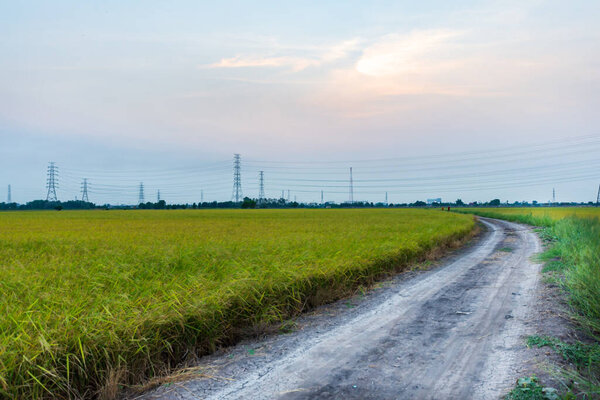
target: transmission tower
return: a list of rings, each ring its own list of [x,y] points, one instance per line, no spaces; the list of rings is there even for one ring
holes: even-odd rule
[[[600,204],[600,184],[598,190],[597,199],[596,206],[598,207]]]
[[[50,162],[47,171],[47,190],[48,188],[47,197],[47,201],[55,202],[58,201],[56,191],[57,186],[58,188],[58,168],[55,164],[55,162]]]
[[[144,203],[144,187],[143,182],[140,182],[139,191],[139,195],[138,204]]]
[[[87,178],[83,178],[82,187],[81,185],[82,194],[81,201],[85,202],[89,202],[88,193],[88,183]]]
[[[388,192],[385,192],[385,204],[387,207],[388,203]]]
[[[8,188],[7,199],[7,203],[12,203],[11,192],[11,186],[9,183]]]
[[[204,203],[203,198],[203,190],[201,190],[201,203]]]
[[[552,203],[555,204],[556,202],[555,190],[553,187],[552,196]]]
[[[287,193],[287,201],[290,201],[290,191],[288,188]]]
[[[323,204],[324,203],[323,198],[324,197],[323,194],[323,190],[321,190],[321,204]]]
[[[352,171],[352,167],[350,167],[350,171],[349,190],[349,203],[352,204],[353,204],[353,180]]]
[[[284,192],[284,190],[282,190],[281,193],[281,199],[285,199]]]
[[[233,187],[232,200],[239,203],[242,199],[241,174],[241,169],[240,154],[235,153],[234,156],[234,170]]]
[[[160,190],[157,190],[157,202],[160,202],[161,198],[160,194]]]
[[[264,188],[264,171],[259,171],[259,202],[261,202],[263,201],[265,197]]]

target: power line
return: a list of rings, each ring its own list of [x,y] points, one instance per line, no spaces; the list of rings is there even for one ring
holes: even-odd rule
[[[46,200],[48,201],[57,202],[58,200],[56,192],[56,188],[58,187],[58,168],[55,164],[55,162],[50,162],[47,171],[47,196]]]
[[[508,146],[506,147],[483,151],[477,150],[462,152],[435,154],[420,156],[365,159],[326,161],[279,161],[257,160],[249,159],[248,163],[297,164],[336,164],[386,162],[398,160],[404,161],[409,160],[413,160],[419,163],[428,162],[432,159],[452,158],[458,156],[467,156],[471,155],[476,156],[475,159],[489,159],[490,157],[504,157],[499,153],[512,152],[519,149],[519,154],[530,154],[533,149],[537,152],[546,150],[540,150],[537,148],[551,147],[547,150],[555,150],[562,151],[568,147],[584,145],[585,146],[600,142],[600,137],[596,135],[585,135],[579,137],[571,138],[569,143],[564,139],[559,139],[543,143],[538,143]],[[493,154],[498,154],[497,156],[493,156]]]
[[[234,156],[234,170],[232,201],[239,202],[242,200],[241,173],[241,165],[240,154],[235,153]]]

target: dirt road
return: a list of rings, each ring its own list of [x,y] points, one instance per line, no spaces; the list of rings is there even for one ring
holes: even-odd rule
[[[538,282],[540,265],[533,262],[530,257],[542,248],[538,239],[529,227],[501,221],[482,219],[488,230],[478,242],[467,250],[449,259],[441,267],[407,278],[398,278],[389,285],[353,303],[342,302],[300,322],[300,329],[290,334],[273,336],[261,341],[247,341],[232,349],[207,358],[204,363],[212,368],[214,378],[196,380],[161,388],[146,395],[147,399],[163,398],[176,399],[302,399],[323,398],[388,399],[416,398],[433,399],[498,399],[513,386],[521,364],[520,353],[524,346],[523,335],[530,333],[528,324]]]

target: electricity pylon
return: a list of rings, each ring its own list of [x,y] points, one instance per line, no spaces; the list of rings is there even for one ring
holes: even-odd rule
[[[83,178],[82,187],[81,185],[82,194],[81,201],[85,202],[89,202],[88,193],[88,183],[87,178]]]
[[[47,171],[47,196],[46,201],[56,202],[58,201],[56,191],[57,186],[58,188],[58,168],[55,164],[55,162],[50,162]]]
[[[353,204],[353,182],[352,167],[350,167],[350,171],[349,190],[349,203],[352,204]]]
[[[241,169],[240,154],[235,153],[234,156],[234,174],[233,185],[232,200],[236,202],[242,201],[242,196],[243,196],[242,192],[241,181]]]
[[[141,204],[145,202],[144,199],[144,187],[143,182],[140,182],[139,191],[138,205],[139,204]]]
[[[264,171],[259,171],[259,194],[258,198],[259,202],[260,202],[264,201],[265,197],[264,186]]]

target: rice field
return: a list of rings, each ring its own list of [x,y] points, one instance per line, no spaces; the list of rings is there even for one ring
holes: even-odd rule
[[[462,212],[470,212],[481,215],[486,214],[493,214],[506,217],[520,218],[529,217],[541,221],[538,225],[545,225],[552,221],[557,221],[566,217],[572,217],[591,218],[600,217],[600,207],[528,207],[526,208],[514,207],[501,208],[468,208],[456,209]]]
[[[348,295],[360,285],[367,285],[383,274],[401,270],[440,248],[454,245],[473,231],[473,216],[430,210],[337,210],[172,210],[37,212],[0,212],[0,398],[111,398],[125,386],[137,384],[218,347],[233,342],[244,329],[281,321],[307,308]]]

